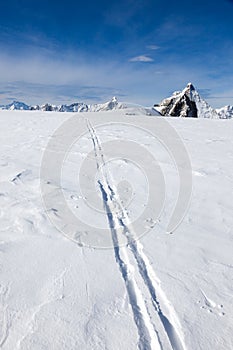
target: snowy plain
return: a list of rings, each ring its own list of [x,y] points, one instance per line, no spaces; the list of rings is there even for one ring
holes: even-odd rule
[[[111,238],[115,217],[111,211],[112,227],[108,215],[86,213],[82,195],[77,190],[78,166],[101,140],[104,153],[104,142],[116,139],[122,142],[129,139],[143,146],[156,157],[164,173],[166,188],[165,205],[157,223],[147,222],[152,227],[135,245],[129,244],[116,250],[88,247],[68,238],[58,231],[49,218],[42,202],[40,186],[40,170],[42,158],[48,142],[57,128],[70,118],[70,113],[15,111],[0,111],[0,216],[1,220],[0,237],[0,348],[4,350],[40,350],[44,349],[63,350],[119,350],[149,349],[168,350],[233,350],[233,231],[233,176],[233,120],[220,120],[181,118],[166,118],[168,122],[177,132],[183,141],[191,160],[193,181],[192,196],[186,216],[177,229],[171,234],[166,234],[166,226],[176,200],[179,183],[176,168],[165,150],[144,130],[137,128],[129,128],[122,123],[98,129],[96,133],[89,127],[78,145],[73,145],[64,165],[63,182],[64,195],[70,208],[75,212],[79,212],[99,227],[103,219]],[[109,168],[114,183],[121,182],[132,198],[127,215],[137,215],[146,200],[143,195],[148,187],[139,173],[119,158]],[[157,117],[119,111],[80,114],[76,117],[88,119],[91,126],[98,117],[106,124],[124,118],[137,126],[137,117],[144,121],[145,130],[149,129]],[[103,187],[103,193],[97,181],[96,186],[101,203],[101,196],[111,198],[111,194]],[[56,220],[62,219],[62,213],[51,208]]]

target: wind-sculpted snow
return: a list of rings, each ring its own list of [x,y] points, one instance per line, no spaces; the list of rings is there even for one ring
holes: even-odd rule
[[[99,117],[95,119],[96,126],[104,132],[108,130],[115,132],[108,142],[104,142],[105,164],[109,163],[118,168],[119,162],[123,162],[127,173],[123,179],[116,179],[116,183],[120,185],[122,180],[126,182],[120,194],[126,190],[125,186],[134,186],[134,180],[128,176],[134,172],[138,183],[145,188],[144,192],[135,191],[137,197],[132,203],[135,209],[131,219],[134,224],[136,234],[138,238],[149,232],[159,219],[164,207],[166,187],[160,163],[156,160],[157,154],[152,153],[138,141],[142,137],[153,137],[157,148],[170,157],[170,161],[177,169],[179,181],[177,200],[167,226],[167,231],[172,234],[183,219],[187,210],[191,196],[192,186],[192,176],[190,159],[183,142],[172,126],[163,118],[156,118],[153,127],[146,125],[143,118],[133,119],[125,116],[124,112],[118,115],[118,122],[114,121],[103,124],[103,115],[97,113]],[[79,240],[79,243],[88,246],[105,248],[112,246],[108,232],[108,228],[99,195],[96,189],[96,180],[95,161],[95,149],[90,151],[79,163],[77,174],[74,178],[75,182],[74,187],[78,186],[79,196],[83,201],[85,211],[73,211],[69,206],[63,192],[62,177],[66,162],[73,153],[70,148],[73,148],[85,139],[87,130],[86,123],[86,118],[74,116],[70,118],[56,130],[44,153],[41,166],[41,192],[45,207],[56,227],[64,234],[74,240]],[[116,133],[119,128],[123,132],[136,134],[135,141],[125,136],[121,137]],[[97,225],[90,223],[89,216],[94,214],[99,216]],[[61,216],[56,218],[51,211],[54,207]],[[125,238],[121,237],[120,245],[128,244]],[[77,233],[77,227],[81,228]],[[57,190],[52,190],[53,186]],[[126,199],[131,201],[131,197]]]
[[[146,111],[132,108],[127,116],[125,109],[95,113],[70,114],[55,112],[35,112],[0,111],[1,146],[0,153],[0,348],[4,350],[80,349],[87,350],[151,349],[166,350],[182,349],[233,350],[233,315],[232,294],[233,266],[232,260],[233,194],[232,163],[233,157],[233,120],[212,120],[208,118],[172,118],[148,116]],[[172,230],[167,229],[178,201],[179,216],[175,215],[178,226]],[[48,196],[50,205],[44,207],[41,195]],[[190,171],[192,175],[192,197],[190,198]],[[43,172],[41,167],[46,159],[47,172]],[[76,221],[66,221],[72,213]],[[188,154],[189,164],[183,161]],[[46,190],[41,194],[41,186]]]

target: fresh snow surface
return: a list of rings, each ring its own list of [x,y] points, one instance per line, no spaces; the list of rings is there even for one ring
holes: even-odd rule
[[[233,244],[233,200],[233,120],[166,118],[167,122],[177,131],[186,146],[192,164],[193,192],[188,212],[180,226],[171,234],[166,234],[166,226],[176,201],[179,185],[177,172],[168,152],[147,130],[151,129],[157,118],[141,115],[134,110],[129,116],[123,109],[106,113],[79,113],[76,118],[84,118],[87,122],[86,132],[78,144],[73,145],[65,162],[62,183],[64,195],[71,209],[85,214],[85,203],[76,186],[80,164],[94,148],[97,165],[104,155],[104,142],[114,140],[123,141],[128,140],[138,143],[155,156],[163,172],[167,191],[164,209],[157,224],[147,220],[152,229],[139,240],[117,249],[97,249],[84,247],[67,238],[53,226],[43,207],[40,190],[40,166],[45,149],[55,130],[71,117],[69,113],[45,112],[0,111],[1,146],[0,151],[0,216],[1,220],[0,239],[0,348],[4,350],[40,350],[45,349],[66,350],[136,350],[233,350],[233,344],[233,262],[232,258]],[[143,205],[146,186],[137,169],[132,168],[126,160],[116,159],[109,167],[110,179],[114,188],[126,178],[131,185],[126,188],[132,197],[127,216],[133,215],[133,210],[140,211]],[[119,218],[114,202],[114,197],[104,178],[105,182],[95,184],[104,209],[107,205],[111,213],[104,219],[108,227],[107,233],[110,238]],[[87,219],[94,225],[99,226],[99,214],[87,212]],[[127,126],[121,121],[125,120],[135,125],[140,120],[144,127],[140,128]],[[97,128],[92,127],[97,119],[108,125]],[[63,213],[51,208],[56,219],[62,218]],[[56,191],[56,184],[51,184],[51,191]],[[139,162],[141,153],[136,153]]]

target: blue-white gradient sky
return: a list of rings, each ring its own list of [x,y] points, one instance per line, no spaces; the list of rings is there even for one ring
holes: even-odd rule
[[[69,0],[2,0],[0,12],[0,105],[16,99],[31,104],[48,102],[55,103],[67,103],[79,101],[90,103],[106,101],[115,95],[122,101],[136,103],[151,106],[174,91],[182,89],[188,82],[192,82],[202,95],[214,108],[233,103],[233,1],[227,0],[218,1],[206,0],[184,1],[148,0],[89,1]]]

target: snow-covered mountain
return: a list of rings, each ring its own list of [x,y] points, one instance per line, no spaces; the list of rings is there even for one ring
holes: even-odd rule
[[[58,106],[47,103],[40,106],[39,105],[31,106],[28,105],[22,102],[16,101],[14,101],[10,104],[6,105],[2,105],[1,104],[0,109],[5,110],[37,110],[46,111],[69,112],[87,112],[91,111],[93,112],[108,111],[123,108],[125,107],[120,103],[118,101],[116,97],[113,97],[111,100],[105,103],[99,104],[88,105],[84,103],[74,103],[69,105],[65,104],[60,105]]]
[[[89,106],[89,110],[92,111],[97,112],[102,111],[106,111],[118,109],[123,107],[121,103],[119,103],[116,97],[113,97],[111,100],[111,101],[101,104],[97,104],[91,105]]]
[[[159,103],[161,104],[153,106],[161,115],[166,116],[184,117],[205,118],[218,119],[225,118],[223,119],[232,117],[233,113],[233,106],[228,106],[218,110],[213,109],[200,95],[190,82],[182,91],[177,91],[173,93],[171,97],[166,98]]]
[[[14,101],[11,103],[6,105],[2,105],[1,104],[0,109],[5,110],[30,110],[31,107],[24,103],[19,101]]]
[[[151,108],[144,107],[132,104],[122,103],[114,96],[109,102],[98,104],[88,104],[80,102],[69,104],[55,105],[47,103],[40,106],[41,105],[30,106],[22,102],[16,101],[6,105],[0,105],[0,109],[5,110],[39,110],[44,111],[67,112],[95,112],[108,111],[122,109],[126,109],[126,115],[137,115],[138,113],[146,115],[152,115],[156,116],[160,115],[164,116],[181,117],[206,118],[217,119],[227,119],[233,117],[233,106],[228,105],[219,109],[213,109],[200,95],[198,91],[194,88],[193,84],[189,83],[182,91],[176,91],[169,97],[164,99],[157,105]]]
[[[224,119],[231,118],[233,117],[233,106],[228,105],[228,106],[223,107],[219,109],[216,109],[217,112],[220,118]]]
[[[219,118],[218,113],[202,98],[194,87],[190,82],[182,91],[177,91],[172,94],[172,96],[165,99],[161,101],[159,105],[154,107],[163,115],[166,116],[173,116],[201,118]]]
[[[70,105],[64,105],[64,104],[59,106],[58,109],[59,112],[87,112],[89,109],[88,105],[84,103],[74,103]]]

